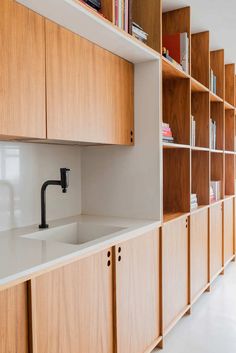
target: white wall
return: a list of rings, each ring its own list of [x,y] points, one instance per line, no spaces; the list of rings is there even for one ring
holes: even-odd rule
[[[161,168],[160,116],[161,111],[160,100],[160,63],[158,60],[135,65],[135,147],[129,147],[108,146],[94,147],[84,147],[82,151],[82,212],[86,214],[112,216],[161,220],[161,177],[162,173]]]
[[[62,194],[60,186],[49,186],[47,193],[47,215],[49,220],[64,217],[81,213],[81,148],[78,146],[66,146],[39,144],[33,144],[17,142],[0,142],[0,231],[3,230],[32,224],[36,224],[40,222],[40,191],[42,183],[49,179],[60,179],[59,167],[67,167],[71,169],[70,178],[70,186],[67,194]]]

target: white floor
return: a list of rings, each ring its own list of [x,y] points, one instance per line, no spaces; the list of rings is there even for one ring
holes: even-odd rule
[[[191,316],[185,316],[169,334],[165,339],[164,344],[164,350],[154,352],[163,353],[236,353],[236,263],[232,262],[226,270],[224,276],[220,276],[213,285],[210,293],[204,293],[197,303],[193,307]]]

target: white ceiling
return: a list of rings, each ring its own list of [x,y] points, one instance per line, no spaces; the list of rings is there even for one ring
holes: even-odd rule
[[[211,37],[211,50],[220,49],[225,49],[225,59],[226,63],[236,63],[236,0],[163,0],[163,12],[187,6],[191,6],[191,14],[192,32],[194,33],[209,30]]]

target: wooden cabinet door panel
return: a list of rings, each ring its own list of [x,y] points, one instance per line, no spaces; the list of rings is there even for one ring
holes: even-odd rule
[[[131,131],[133,131],[133,65],[109,52],[97,46],[77,35],[49,21],[46,21],[46,43],[47,87],[47,134],[49,139],[69,140],[74,141],[119,144],[131,144]]]
[[[113,299],[112,266],[108,266],[108,260],[112,261],[111,256],[108,258],[107,253],[112,251],[110,249],[65,266],[36,278],[32,284],[34,289],[32,296],[34,303],[34,334],[36,345],[36,353],[100,353],[113,353]]]
[[[191,266],[190,264],[191,273],[190,277],[191,279],[191,299],[194,300],[201,290],[205,288],[208,282],[208,208],[198,212],[191,215],[190,222],[190,252]]]
[[[126,242],[116,246],[116,311],[117,321],[116,325],[117,329],[117,353],[143,353],[157,340],[160,335],[160,286],[159,281],[160,277],[159,254],[159,231],[153,231],[138,238]]]
[[[17,136],[15,137],[46,138],[46,133],[45,89],[45,23],[43,18],[32,11],[12,0],[0,0],[0,35],[1,39],[0,58],[0,135],[6,137]]]
[[[163,272],[163,317],[164,333],[184,310],[188,304],[188,218],[182,218],[177,220],[164,224],[162,238],[162,250]]]
[[[234,253],[234,223],[233,225],[234,219],[233,221],[234,213],[233,198],[229,199],[224,201],[224,264],[232,258]]]
[[[223,230],[222,228],[223,226],[222,203],[218,203],[220,204],[212,205],[210,208],[210,276],[211,280],[222,268],[223,262],[223,233],[222,235]]]
[[[28,353],[28,320],[27,297],[27,285],[28,284],[24,283],[6,290],[0,291],[0,353]]]

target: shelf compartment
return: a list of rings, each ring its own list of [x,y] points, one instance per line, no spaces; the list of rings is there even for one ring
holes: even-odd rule
[[[181,148],[190,149],[190,145],[185,145],[173,143],[167,143],[163,142],[163,149],[172,149]]]
[[[224,57],[224,50],[222,49],[214,51],[212,51],[210,53],[210,66],[216,76],[217,79],[216,84],[216,95],[223,99],[224,99],[225,81],[225,76]]]
[[[163,120],[165,123],[169,123],[174,137],[174,142],[178,144],[189,145],[190,143],[190,93],[190,79],[181,79],[175,80],[163,79]]]
[[[190,149],[164,149],[163,152],[163,206],[164,214],[173,213],[188,213],[190,210]]]
[[[225,161],[225,195],[234,195],[235,193],[235,156],[231,154],[226,154],[224,155]]]
[[[224,113],[225,113],[224,109],[224,105],[223,103],[215,102],[211,102],[211,107],[210,116],[212,120],[216,121],[216,150],[219,150],[223,151],[224,147]]]
[[[210,159],[211,161],[210,166],[211,164],[211,169],[210,174],[211,176],[210,181],[221,181],[221,191],[220,198],[223,199],[224,195],[224,154],[222,153],[211,153]]]
[[[209,200],[210,178],[210,154],[209,152],[197,151],[192,151],[191,175],[192,180],[191,189],[192,193],[197,195],[198,200],[198,204],[202,206],[205,205],[209,205],[210,199]]]
[[[209,88],[209,82],[210,54],[210,36],[209,31],[205,31],[207,32],[204,32],[192,34],[191,39],[191,75],[204,86],[208,88]]]
[[[36,12],[48,18],[54,22],[75,33],[97,45],[133,63],[138,63],[156,60],[159,60],[160,54],[155,51],[122,30],[119,29],[108,20],[99,15],[94,11],[90,9],[79,1],[71,0],[56,0],[57,11],[51,11],[51,9],[55,7],[55,0],[40,1],[24,0],[17,0],[18,3],[21,3]],[[107,4],[112,4],[113,2],[109,0],[105,0]]]
[[[188,34],[189,44],[189,53],[191,53],[191,26],[190,22],[191,14],[191,8],[189,7],[185,7],[183,8],[177,9],[172,11],[164,12],[162,15],[162,35],[171,35],[177,33],[182,33],[186,32]],[[189,62],[189,71],[188,73],[190,74],[191,65],[190,64],[192,63]],[[190,59],[191,55],[189,55],[189,60],[190,62]],[[169,49],[171,48],[166,48]]]
[[[225,65],[225,101],[231,105],[231,106],[235,106],[235,68],[235,64],[229,64]]]
[[[209,148],[209,122],[210,110],[209,97],[209,93],[206,93],[192,92],[191,99],[191,105],[192,115],[193,115],[196,122],[196,146],[201,147]]]
[[[210,91],[210,101],[213,102],[223,102],[223,99],[218,96],[217,95]]]
[[[166,79],[173,79],[182,78],[184,79],[189,78],[189,75],[187,74],[182,70],[178,68],[172,63],[164,57],[162,55],[162,66],[163,78]]]
[[[209,92],[209,89],[206,87],[201,83],[195,79],[191,77],[191,91],[194,92]]]
[[[132,0],[132,20],[141,26],[148,35],[147,45],[161,54],[162,45],[161,30],[161,18],[162,14],[161,1],[151,0],[147,1],[139,0]],[[111,0],[106,0],[109,1]]]
[[[226,110],[225,113],[225,150],[228,151],[234,151],[235,135],[235,111],[233,110]]]

